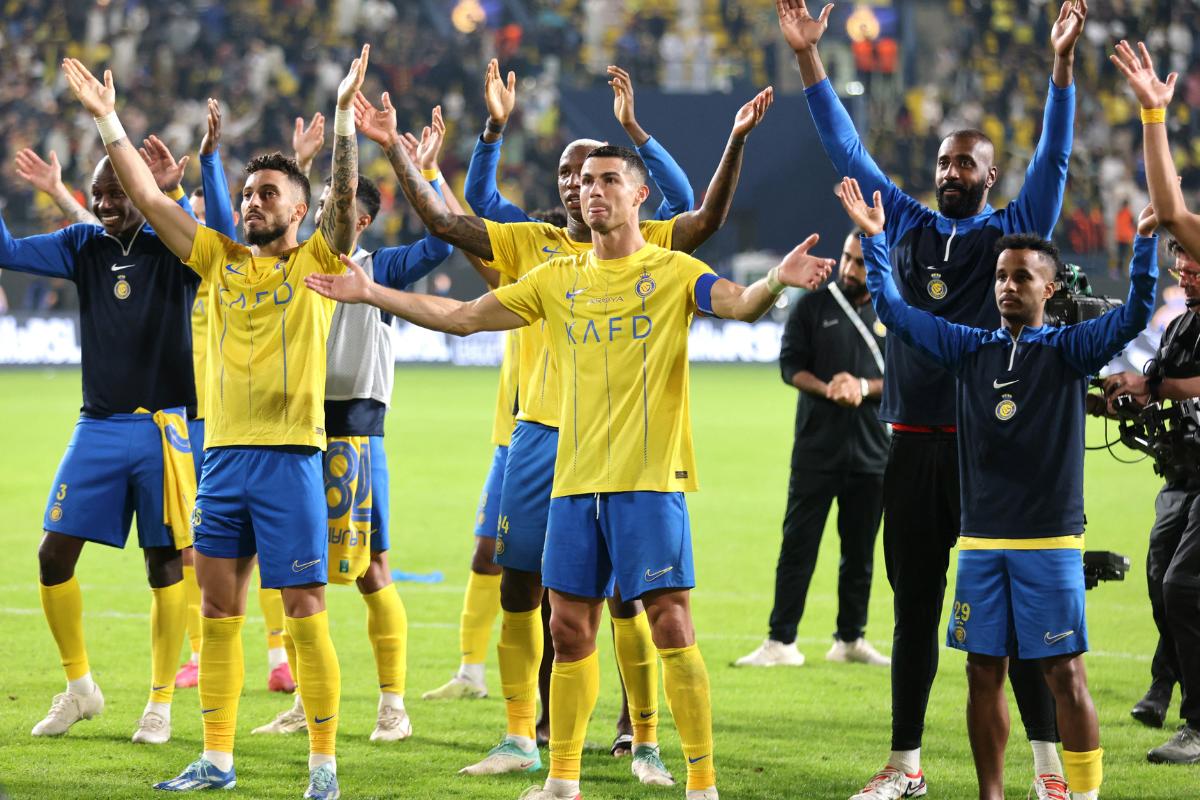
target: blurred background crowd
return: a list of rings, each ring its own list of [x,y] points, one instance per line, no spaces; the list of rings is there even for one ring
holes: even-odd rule
[[[65,55],[114,70],[123,123],[133,137],[157,132],[179,156],[196,150],[205,127],[205,97],[219,97],[225,110],[222,151],[235,193],[244,160],[262,150],[290,150],[295,117],[333,111],[336,87],[362,41],[373,43],[368,96],[387,89],[399,110],[401,127],[419,131],[434,104],[442,103],[450,130],[441,169],[458,189],[485,113],[481,91],[485,64],[493,56],[519,76],[517,109],[506,132],[500,185],[510,199],[531,209],[558,205],[553,178],[561,145],[580,134],[563,102],[568,93],[605,88],[605,65],[617,63],[631,71],[643,107],[656,97],[685,95],[699,107],[706,97],[749,97],[758,86],[776,85],[777,103],[804,109],[798,71],[778,32],[773,0],[245,0],[101,0],[67,3],[46,0],[0,0],[0,207],[15,236],[52,230],[65,222],[47,198],[38,196],[14,173],[13,156],[22,148],[57,152],[68,184],[80,191],[102,151],[95,126],[70,95],[57,66]],[[879,0],[839,5],[821,47],[830,75],[883,169],[918,198],[932,200],[934,155],[945,131],[978,126],[995,141],[1001,178],[992,198],[995,206],[1014,196],[1039,135],[1052,55],[1047,41],[1058,3],[1047,0]],[[1145,195],[1137,106],[1106,57],[1116,39],[1146,39],[1160,63],[1181,73],[1169,124],[1188,199],[1200,189],[1200,110],[1200,33],[1198,0],[1091,0],[1088,26],[1075,63],[1079,114],[1067,201],[1056,239],[1093,271],[1116,273]],[[397,198],[390,168],[376,147],[362,143],[362,172],[382,180],[383,212],[367,245],[412,241],[420,232]],[[55,286],[43,284],[11,298],[11,306],[45,308],[70,301]],[[716,152],[690,153],[688,137],[659,137],[678,160],[715,164]],[[688,170],[699,202],[710,171]],[[753,234],[743,232],[735,249],[754,249]],[[312,178],[324,180],[326,158],[319,158]],[[744,183],[734,209],[749,201]],[[733,257],[725,247],[716,262]]]

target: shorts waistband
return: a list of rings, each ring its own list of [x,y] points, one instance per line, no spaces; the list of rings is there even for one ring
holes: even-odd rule
[[[892,423],[892,432],[926,434],[933,434],[937,433],[946,434],[957,434],[957,429],[955,425],[944,426],[933,426],[911,425],[900,423]]]
[[[970,536],[960,536],[958,540],[958,550],[1042,550],[1065,549],[1082,550],[1084,546],[1084,538],[1083,534],[1050,537],[1028,538],[993,538]]]

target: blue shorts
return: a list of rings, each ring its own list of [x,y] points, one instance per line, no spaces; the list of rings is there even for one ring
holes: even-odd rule
[[[591,598],[612,596],[615,581],[623,600],[633,600],[648,592],[667,588],[688,589],[695,587],[689,516],[683,493],[633,491],[556,497],[551,502],[542,573],[542,585],[560,592]]]
[[[558,430],[531,421],[518,421],[511,437],[500,502],[495,562],[503,567],[534,573],[541,573],[558,441]]]
[[[201,473],[203,464],[205,425],[204,419],[189,419],[188,424],[189,440],[191,444],[196,477],[198,482]]]
[[[372,514],[370,546],[371,552],[383,552],[390,549],[389,525],[390,521],[388,464],[382,436],[370,436]]]
[[[480,498],[475,519],[474,536],[493,539],[497,537],[500,502],[504,480],[504,474],[507,458],[508,446],[500,445],[495,448],[487,477]]]
[[[327,509],[323,478],[322,451],[310,447],[216,447],[206,450],[192,522],[195,551],[216,558],[238,558],[257,554],[262,587],[273,588],[327,582]]]
[[[150,414],[119,414],[104,418],[81,416],[61,461],[50,491],[44,514],[43,528],[48,531],[120,548],[125,546],[134,513],[137,517],[138,542],[141,547],[175,547],[170,529],[163,523],[163,462],[162,435]]]
[[[1085,588],[1080,549],[967,549],[959,551],[956,587],[947,636],[947,645],[971,653],[998,657],[1017,656],[1023,659],[1037,659],[1085,652],[1088,648],[1085,614]]]

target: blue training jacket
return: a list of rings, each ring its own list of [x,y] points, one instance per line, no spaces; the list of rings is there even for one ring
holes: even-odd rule
[[[888,220],[885,228],[900,294],[907,303],[957,323],[989,329],[999,326],[999,316],[991,290],[996,262],[995,241],[1009,233],[1034,233],[1049,239],[1060,215],[1072,143],[1075,102],[1074,85],[1060,89],[1051,82],[1044,115],[1043,131],[1017,199],[999,211],[987,205],[979,216],[952,220],[927,207],[901,190],[883,173],[865,149],[844,107],[827,79],[805,90],[810,109],[824,148],[839,174],[857,179],[866,198],[879,189]],[[949,426],[955,418],[953,377],[918,352],[902,344],[886,348],[884,392],[880,415],[884,421],[925,426]]]
[[[957,378],[956,389],[962,535],[990,538],[1037,538],[1079,534],[1084,530],[1083,476],[1086,381],[1144,329],[1153,311],[1157,273],[1157,236],[1136,238],[1127,303],[1095,319],[1064,327],[1023,328],[1014,339],[1007,327],[991,330],[955,324],[905,303],[892,280],[886,234],[862,238],[869,292],[879,318],[896,337]]]

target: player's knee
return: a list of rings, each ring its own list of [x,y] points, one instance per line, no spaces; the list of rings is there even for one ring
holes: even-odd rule
[[[687,647],[695,642],[694,626],[686,599],[677,592],[672,592],[647,600],[645,604],[654,644],[658,649]]]
[[[176,584],[182,579],[183,560],[181,551],[171,547],[160,547],[158,548],[145,548],[144,553],[148,583],[153,588],[162,588]]]
[[[495,556],[496,540],[488,537],[476,537],[476,544],[471,563],[471,570],[476,573],[486,575],[493,575],[500,574],[502,570],[500,566],[495,563]]]
[[[1048,687],[1057,699],[1072,702],[1082,701],[1088,694],[1085,669],[1081,655],[1058,657],[1043,660],[1043,672]]]
[[[296,619],[312,616],[325,610],[325,584],[307,584],[300,586],[283,587],[282,594],[285,616]]]
[[[586,657],[594,648],[596,632],[590,623],[587,615],[564,613],[560,611],[551,615],[549,626],[556,659],[564,661],[575,661]]]
[[[38,549],[39,571],[39,578],[42,585],[51,586],[63,583],[71,579],[83,544],[82,540],[52,532],[46,531]]]
[[[973,654],[968,656],[966,663],[966,672],[969,686],[974,689],[983,690],[987,689],[994,690],[1003,687],[1007,672],[1005,658],[977,657]]]

